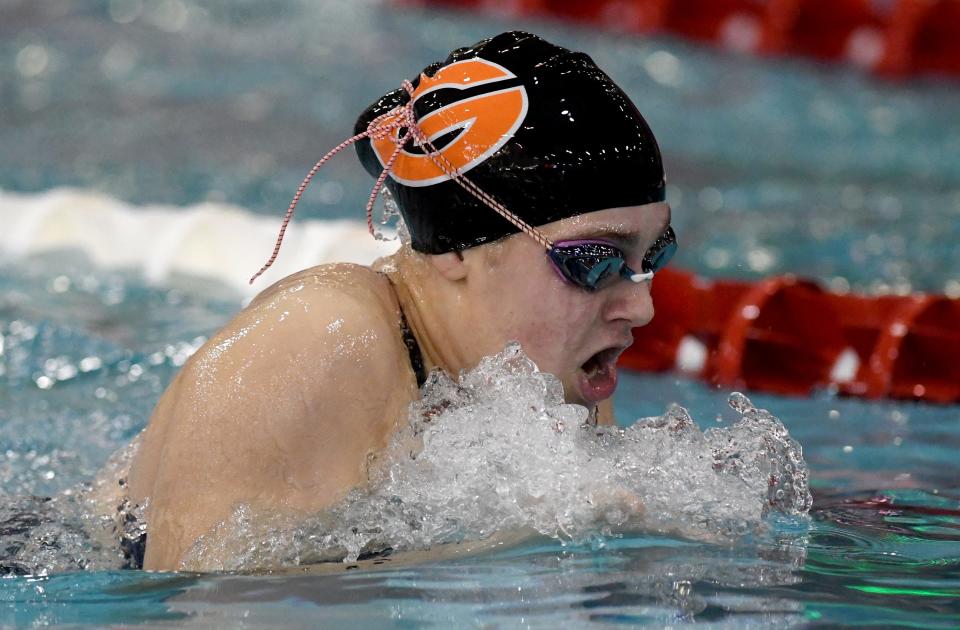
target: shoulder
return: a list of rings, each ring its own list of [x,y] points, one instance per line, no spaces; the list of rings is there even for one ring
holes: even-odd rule
[[[343,263],[336,263],[312,267],[287,276],[264,290],[253,299],[246,310],[261,311],[275,308],[279,305],[295,305],[299,304],[316,307],[362,307],[362,313],[370,317],[393,316],[397,310],[396,301],[389,281],[385,275],[362,265]]]
[[[264,372],[300,375],[308,368],[313,377],[310,381],[316,386],[316,378],[325,375],[334,377],[359,371],[380,371],[382,365],[392,363],[403,351],[399,328],[399,308],[389,280],[383,275],[361,265],[334,264],[313,267],[284,278],[262,292],[228,324],[208,341],[186,367],[195,372],[235,373],[244,364],[255,362],[260,370],[253,378],[265,378]],[[202,383],[210,380],[196,373],[192,381]]]
[[[342,341],[350,336],[365,335],[372,341],[375,337],[382,342],[398,334],[399,308],[392,288],[386,276],[360,265],[338,263],[310,268],[291,275],[276,283],[259,294],[238,317],[239,322],[270,322],[267,333],[277,336],[280,342],[293,340],[296,345],[323,345],[330,340]],[[369,350],[385,349],[370,343]]]
[[[147,560],[150,567],[175,567],[186,550],[202,534],[229,516],[235,504],[244,503],[271,510],[317,511],[366,480],[367,454],[383,448],[418,392],[399,330],[399,311],[389,280],[369,269],[353,265],[330,265],[299,271],[265,290],[192,356],[163,397],[150,422],[131,474],[131,494],[139,500],[150,497],[151,542]]]
[[[219,479],[225,499],[282,490],[291,478],[318,495],[303,504],[322,502],[360,480],[366,452],[382,447],[418,391],[399,329],[399,315],[389,280],[368,269],[352,265],[328,265],[298,272],[264,291],[190,358],[160,401],[145,435],[143,454],[153,453],[152,464],[144,459],[140,495],[166,496],[157,486],[192,478]]]

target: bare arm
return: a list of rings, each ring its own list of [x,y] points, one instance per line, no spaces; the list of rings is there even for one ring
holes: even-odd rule
[[[239,503],[270,512],[311,513],[330,505],[351,488],[366,481],[366,455],[383,447],[417,391],[391,310],[374,288],[345,290],[329,283],[300,282],[258,299],[215,336],[190,360],[157,407],[131,479],[131,492],[149,496],[146,569],[212,569],[217,565],[181,567],[183,555],[197,539],[227,517]]]

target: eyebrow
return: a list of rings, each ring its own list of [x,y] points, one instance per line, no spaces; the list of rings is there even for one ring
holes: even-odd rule
[[[628,232],[621,227],[617,226],[601,226],[590,229],[574,230],[574,234],[566,235],[561,239],[554,239],[558,241],[583,240],[595,239],[600,240],[608,240],[631,249],[639,244],[641,238],[640,234],[633,232]],[[664,229],[651,241],[651,245],[664,235],[671,226],[672,225],[668,222]]]
[[[571,238],[564,240],[583,240],[590,239],[607,240],[629,246],[634,246],[639,242],[640,238],[639,234],[635,233],[629,233],[623,230],[612,228],[608,229],[600,228],[599,229],[585,230]]]

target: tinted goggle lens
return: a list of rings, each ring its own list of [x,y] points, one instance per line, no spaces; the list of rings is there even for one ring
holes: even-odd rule
[[[633,273],[626,264],[622,251],[608,243],[585,241],[571,243],[558,243],[548,251],[548,255],[562,276],[576,285],[591,291],[603,286],[613,279],[625,274],[629,276]]]
[[[641,267],[644,272],[654,272],[658,271],[667,265],[677,251],[678,246],[675,233],[669,225],[662,235],[658,238],[645,255]]]
[[[562,276],[569,281],[589,291],[597,290],[618,277],[629,279],[636,274],[626,263],[625,257],[622,251],[609,243],[598,241],[557,242],[548,252],[549,257]],[[674,255],[677,249],[676,235],[669,226],[647,252],[642,262],[642,269],[644,273],[656,272],[664,267]]]

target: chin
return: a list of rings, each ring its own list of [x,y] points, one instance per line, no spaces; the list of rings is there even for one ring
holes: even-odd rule
[[[574,404],[583,406],[589,409],[596,406],[597,402],[593,402],[584,397],[575,384],[565,382],[563,384],[565,396],[565,401],[569,404]]]

